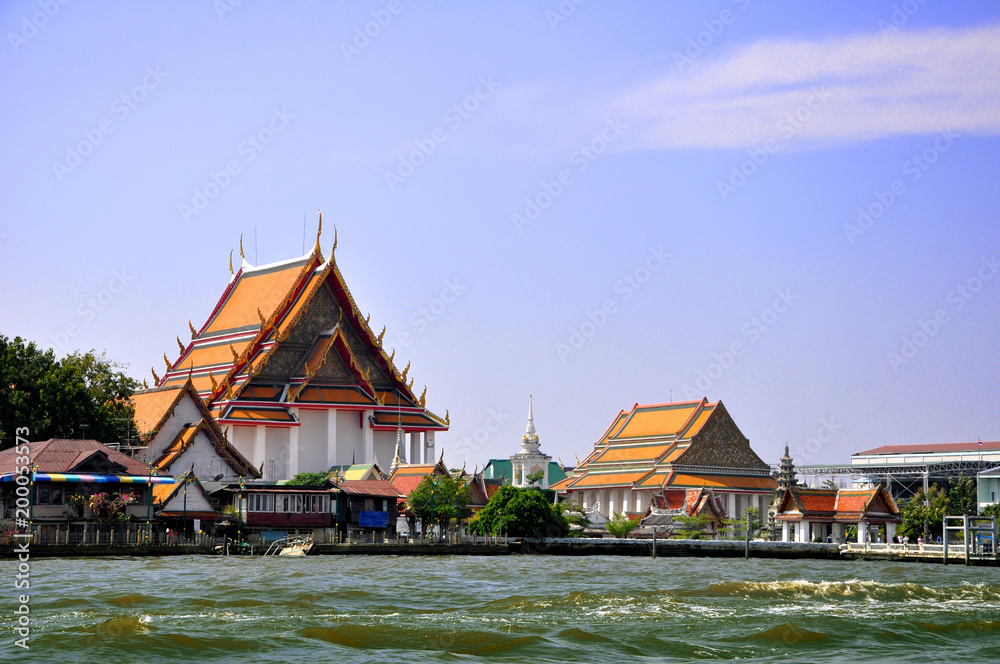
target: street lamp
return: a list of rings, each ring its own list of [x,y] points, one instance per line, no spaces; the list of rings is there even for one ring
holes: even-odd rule
[[[147,498],[147,517],[146,540],[147,546],[150,542],[151,536],[151,513],[152,489],[152,478],[153,464],[151,461],[148,465]]]
[[[183,520],[182,539],[182,543],[186,543],[187,523],[186,507],[187,487],[190,471],[184,473],[183,480]]]
[[[240,543],[242,539],[241,531],[242,529],[242,492],[244,488],[244,479],[242,475],[239,478],[239,485],[237,505],[237,511],[238,529],[236,546],[238,552]]]

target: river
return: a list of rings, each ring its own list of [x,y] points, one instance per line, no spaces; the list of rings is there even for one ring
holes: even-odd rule
[[[1000,661],[1000,568],[859,562],[668,558],[516,556],[502,557],[415,557],[317,556],[302,558],[187,557],[31,559],[31,636],[29,652],[13,645],[16,561],[0,561],[6,607],[0,617],[0,661],[61,662],[382,662],[666,662],[743,659],[770,662],[892,661],[897,662]]]

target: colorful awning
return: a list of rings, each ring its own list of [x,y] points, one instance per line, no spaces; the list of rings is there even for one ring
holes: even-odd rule
[[[115,475],[75,474],[51,473],[36,473],[34,475],[34,482],[41,482],[64,483],[71,482],[87,483],[132,484],[176,484],[175,478],[167,476],[137,476]],[[0,476],[0,482],[13,482],[16,476],[11,473]]]

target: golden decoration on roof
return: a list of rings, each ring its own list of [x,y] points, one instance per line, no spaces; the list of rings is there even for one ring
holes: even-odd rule
[[[408,360],[408,363],[405,368],[401,375],[401,382],[405,383],[408,372],[410,368],[411,363]]]
[[[366,327],[369,327],[370,317],[371,319],[371,313],[369,312],[365,320],[365,323]]]
[[[265,327],[266,323],[264,316],[262,314],[260,307],[257,308],[257,312],[260,322],[260,326],[262,330]]]
[[[414,380],[415,379],[411,378],[407,386],[407,389],[411,392],[412,392],[413,384],[414,384]]]
[[[229,344],[229,348],[233,357],[234,362],[238,362],[239,358],[239,356],[235,350],[232,344]]]
[[[167,357],[166,353],[163,353],[163,358],[165,362],[167,368],[167,372],[170,372],[173,368]]]
[[[144,389],[148,389],[148,384],[146,380],[144,378],[143,381],[143,385]]]
[[[151,367],[151,371],[152,375],[154,378],[154,384],[157,385],[160,381],[159,377],[156,373],[155,371],[156,370]]]
[[[376,343],[381,349],[383,339],[386,332],[386,327],[384,324],[382,332],[377,336]]]
[[[180,341],[179,334],[176,338],[180,351],[183,355],[185,348],[184,344]]]
[[[231,275],[234,275],[234,269],[233,271],[232,262],[233,252],[231,249],[229,260],[229,270]]]
[[[245,258],[242,239],[243,241],[243,235],[242,232],[240,236],[239,247],[241,258],[241,259],[245,260]]]
[[[446,425],[450,425],[450,414],[449,410],[446,409],[446,415],[444,420]]]
[[[337,229],[336,225],[334,225],[335,235],[333,246],[331,253],[331,258],[333,255],[333,251],[336,250],[337,246],[338,246]]]
[[[421,395],[419,399],[419,404],[421,407],[425,407],[427,390],[426,384]]]
[[[396,352],[394,348],[389,358],[389,361],[390,365],[394,367],[393,362],[394,357]]]
[[[317,234],[314,249],[314,253],[322,259],[322,256],[320,246],[320,237],[322,230],[322,215],[321,210],[318,210],[319,218]]]
[[[196,330],[193,326],[192,322],[189,318],[189,327],[191,334],[191,339],[195,339],[197,335],[197,331]]]
[[[209,376],[213,389],[213,394],[218,388],[218,384],[214,377],[213,373],[209,372]]]

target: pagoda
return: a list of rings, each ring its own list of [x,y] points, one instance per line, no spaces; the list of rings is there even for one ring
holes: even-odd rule
[[[521,442],[521,450],[510,457],[512,466],[513,480],[512,485],[519,487],[536,486],[546,490],[549,486],[549,467],[552,457],[544,454],[540,451],[540,445],[534,422],[532,396],[529,395],[529,406],[527,426]],[[544,474],[539,481],[533,483],[527,478],[540,471]]]
[[[449,428],[449,416],[439,417],[425,407],[427,387],[417,397],[409,364],[400,372],[395,363],[395,351],[389,355],[382,346],[386,327],[376,334],[354,300],[335,261],[336,236],[328,259],[320,251],[321,215],[314,249],[302,257],[260,266],[248,264],[240,241],[241,266],[234,272],[230,253],[230,281],[206,321],[198,329],[189,320],[190,340],[185,343],[178,338],[179,354],[173,361],[164,353],[166,371],[161,378],[154,370],[155,389],[178,387],[190,381],[217,423],[233,433],[227,437],[242,456],[249,460],[267,482],[288,479],[300,472],[327,472],[331,467],[374,463],[376,459],[394,459],[398,438],[407,437],[411,462],[435,463],[435,434]]]

